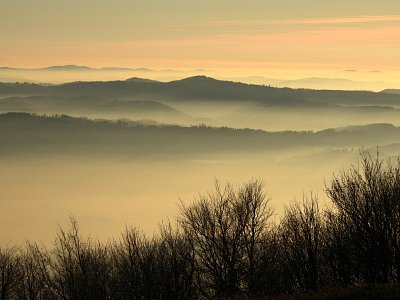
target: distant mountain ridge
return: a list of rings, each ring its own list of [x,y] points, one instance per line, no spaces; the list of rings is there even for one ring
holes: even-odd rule
[[[58,71],[63,70],[72,71],[89,70],[96,70],[93,68],[85,66],[71,65],[64,65],[62,66],[51,66],[39,69],[42,70],[56,70]]]
[[[209,125],[225,125],[233,127],[244,127],[280,130],[287,129],[319,129],[349,125],[384,122],[399,124],[400,116],[400,95],[378,92],[358,91],[321,90],[281,88],[230,81],[225,81],[202,75],[197,75],[178,80],[164,82],[135,77],[124,80],[108,81],[80,81],[50,85],[23,83],[0,83],[0,112],[24,111],[42,113],[62,113],[92,116],[96,113],[101,113],[101,117],[145,119],[152,119],[159,122],[169,122],[188,125],[201,121]],[[150,108],[144,111],[144,107]]]
[[[6,66],[0,67],[0,81],[9,82],[46,82],[58,84],[76,80],[121,80],[131,77],[140,77],[149,78],[165,82],[199,74],[216,77],[222,80],[228,80],[254,84],[262,84],[279,87],[337,90],[367,90],[380,91],[387,88],[396,88],[396,81],[383,81],[382,77],[376,76],[367,80],[360,77],[353,76],[349,77],[349,73],[357,73],[351,70],[333,73],[318,74],[314,74],[314,76],[293,78],[293,74],[279,75],[268,74],[268,72],[261,72],[243,75],[241,72],[229,75],[220,71],[200,68],[192,69],[154,69],[143,67],[120,67],[116,66],[100,67],[72,64],[66,64],[32,68]]]
[[[177,70],[172,69],[168,70],[157,70],[148,68],[144,68],[140,67],[139,68],[121,67],[102,67],[98,68],[81,65],[68,64],[66,65],[57,65],[45,67],[35,68],[24,68],[4,66],[0,66],[0,70],[29,71],[126,71],[149,72],[174,72],[178,73],[183,71]],[[186,72],[197,72],[208,71],[204,69],[195,69],[193,70],[189,70]]]
[[[163,82],[139,78],[133,78],[123,81],[81,81],[49,86],[45,86],[38,84],[22,84],[0,83],[0,95],[5,94],[22,95],[26,93],[54,95],[66,93],[72,95],[80,93],[95,95],[122,97],[143,96],[167,100],[172,98],[176,100],[181,99],[187,101],[200,100],[220,100],[243,101],[267,101],[271,99],[290,97],[293,98],[302,98],[309,101],[330,103],[344,105],[393,105],[400,106],[400,97],[396,94],[380,93],[365,91],[312,90],[308,89],[274,88],[274,87],[230,81],[224,81],[201,75],[168,82]]]
[[[400,94],[400,89],[386,89],[380,92],[383,92],[381,93],[394,94]]]

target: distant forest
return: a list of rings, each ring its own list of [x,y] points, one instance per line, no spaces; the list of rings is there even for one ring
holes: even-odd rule
[[[318,291],[322,299],[323,289],[359,288],[371,284],[399,283],[400,276],[400,161],[383,161],[377,156],[361,150],[361,162],[336,176],[326,183],[326,193],[330,200],[328,207],[321,207],[316,196],[312,195],[288,207],[278,221],[261,180],[251,180],[237,188],[230,185],[223,186],[217,181],[213,190],[199,195],[192,204],[181,203],[179,207],[180,213],[175,221],[161,223],[158,234],[151,237],[143,235],[138,229],[127,227],[119,239],[102,243],[91,237],[84,237],[79,232],[77,221],[72,216],[69,228],[59,228],[53,248],[47,249],[28,241],[24,247],[11,246],[0,249],[0,299],[201,299],[206,298],[229,299],[237,298],[276,299]],[[39,122],[72,121],[66,117],[52,118],[34,117]],[[359,299],[375,299],[380,295],[370,293]],[[393,287],[391,296],[383,299],[396,299],[398,290]],[[92,122],[80,120],[79,125],[92,126]]]
[[[106,120],[93,120],[62,115],[56,115],[50,116],[25,113],[8,113],[0,115],[0,138],[2,142],[0,153],[9,155],[28,154],[56,154],[75,155],[118,154],[133,158],[137,155],[160,154],[174,156],[181,156],[187,154],[227,153],[252,152],[264,152],[297,148],[324,147],[352,147],[381,145],[397,143],[400,135],[400,128],[389,124],[376,124],[318,131],[290,131],[272,132],[250,129],[237,129],[225,127],[212,127],[201,124],[193,126],[166,125],[118,120],[114,121]]]
[[[228,81],[223,81],[204,76],[194,76],[185,79],[168,82],[162,82],[150,80],[136,79],[132,79],[117,81],[74,82],[55,85],[44,85],[29,83],[0,83],[0,95],[46,95],[50,96],[63,95],[70,96],[77,95],[81,96],[86,95],[115,98],[122,97],[138,97],[138,96],[167,99],[179,99],[183,101],[193,100],[194,101],[210,99],[221,99],[243,101],[264,101],[289,98],[306,99],[320,103],[332,103],[350,105],[365,104],[386,105],[399,105],[399,96],[391,91],[384,91],[380,93],[365,91],[318,90],[306,89],[276,88],[267,86]]]
[[[55,85],[49,85],[29,83],[0,83],[0,95],[4,98],[10,97],[11,100],[18,100],[12,97],[22,97],[20,100],[28,100],[23,97],[43,97],[53,100],[67,97],[68,98],[79,97],[83,99],[90,98],[100,101],[104,99],[130,101],[128,100],[159,101],[167,103],[176,101],[186,103],[215,101],[230,102],[260,103],[269,106],[279,106],[288,109],[294,106],[308,108],[328,107],[332,109],[336,106],[400,106],[400,96],[392,91],[375,92],[363,91],[321,90],[303,89],[278,88],[262,85],[248,84],[237,82],[217,80],[206,76],[194,76],[185,79],[168,82],[162,82],[137,78],[120,81],[105,81],[73,82]],[[52,101],[47,101],[48,105]]]

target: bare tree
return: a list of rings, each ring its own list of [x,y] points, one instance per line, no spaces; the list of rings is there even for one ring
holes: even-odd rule
[[[28,242],[25,248],[21,252],[21,276],[18,291],[18,299],[27,299],[31,300],[42,299],[55,299],[55,295],[51,293],[49,272],[49,259],[45,251],[42,251],[37,245]]]
[[[156,298],[159,294],[158,278],[156,277],[157,259],[157,239],[149,240],[135,228],[127,228],[122,235],[122,240],[118,243],[114,244],[112,251],[112,256],[114,267],[114,281],[115,297],[119,299],[139,299],[143,298],[148,299]]]
[[[287,208],[283,219],[280,226],[280,230],[281,240],[287,267],[292,276],[294,291],[305,291],[315,289],[320,285],[322,246],[322,238],[323,225],[321,213],[318,206],[318,199],[311,194],[311,198],[303,198],[303,204],[296,203]]]
[[[324,240],[324,254],[327,271],[326,274],[328,283],[334,286],[347,287],[360,282],[360,271],[357,267],[355,254],[357,250],[354,245],[353,238],[354,229],[345,214],[330,210],[325,212],[325,231],[323,236]]]
[[[71,217],[71,224],[68,230],[60,228],[57,237],[55,244],[55,248],[49,253],[50,261],[50,281],[51,286],[59,298],[64,299],[109,299],[109,276],[111,272],[111,265],[107,248],[102,246],[98,241],[94,241],[90,238],[84,239],[80,236],[76,220]]]
[[[248,217],[244,221],[246,225],[243,237],[245,247],[246,263],[247,287],[248,293],[254,295],[262,293],[263,290],[261,277],[259,276],[262,271],[261,257],[263,253],[264,241],[267,237],[268,223],[273,213],[272,209],[269,205],[269,199],[265,197],[263,190],[263,183],[259,180],[252,180],[239,189],[237,197],[242,206],[241,207],[244,211],[238,213]]]
[[[347,221],[345,230],[351,234],[358,267],[365,281],[369,283],[385,283],[400,279],[400,266],[399,245],[400,221],[399,217],[400,205],[400,165],[398,159],[395,165],[389,161],[385,164],[379,157],[379,152],[374,158],[367,152],[361,151],[361,163],[335,177],[327,188],[327,193],[339,214]]]
[[[161,292],[160,299],[192,299],[196,297],[196,293],[194,285],[194,249],[191,240],[186,236],[177,228],[173,229],[171,223],[167,223],[160,226],[160,240],[158,254],[158,260],[159,284],[161,287]]]
[[[188,206],[182,204],[180,221],[185,233],[192,241],[194,246],[197,272],[198,285],[206,296],[231,297],[247,290],[254,290],[255,280],[249,272],[255,272],[256,266],[255,262],[260,239],[270,213],[267,208],[265,198],[262,192],[262,183],[258,181],[252,181],[236,192],[229,183],[223,188],[216,182],[215,191],[199,197],[194,203]]]
[[[16,298],[19,283],[22,277],[21,258],[16,247],[12,247],[10,248],[0,248],[0,299],[3,300]]]

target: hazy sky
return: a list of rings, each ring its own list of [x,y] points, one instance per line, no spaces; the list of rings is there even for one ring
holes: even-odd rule
[[[145,0],[0,0],[0,66],[31,67],[66,64],[77,64],[97,67],[116,66],[161,68],[264,69],[272,68],[305,69],[323,69],[398,70],[400,59],[400,0],[394,0],[242,0]]]

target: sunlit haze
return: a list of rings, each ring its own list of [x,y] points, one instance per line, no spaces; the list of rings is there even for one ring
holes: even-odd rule
[[[400,124],[400,1],[396,0],[273,0],[165,0],[161,1],[125,0],[0,0],[0,243],[31,238],[49,242],[58,224],[65,222],[70,214],[78,216],[85,230],[106,239],[118,235],[125,224],[136,224],[149,234],[155,232],[160,221],[177,216],[179,202],[190,203],[200,192],[207,192],[216,178],[238,185],[251,178],[262,179],[279,217],[285,205],[314,191],[326,204],[325,183],[333,173],[357,160],[359,149],[382,149],[382,157],[395,156],[399,148],[398,132]]]
[[[185,70],[204,69],[221,78],[237,78],[251,76],[265,76],[264,84],[274,83],[273,79],[288,80],[312,77],[333,78],[342,78],[371,84],[373,90],[380,90],[383,86],[392,87],[399,83],[400,25],[400,3],[394,0],[324,1],[299,0],[283,1],[210,1],[135,1],[98,1],[2,0],[0,4],[0,25],[1,45],[0,66],[23,68],[36,68],[58,65],[74,64],[95,67],[119,67]],[[364,89],[366,84],[353,84],[353,89]],[[119,79],[117,75],[110,74],[108,79]]]

